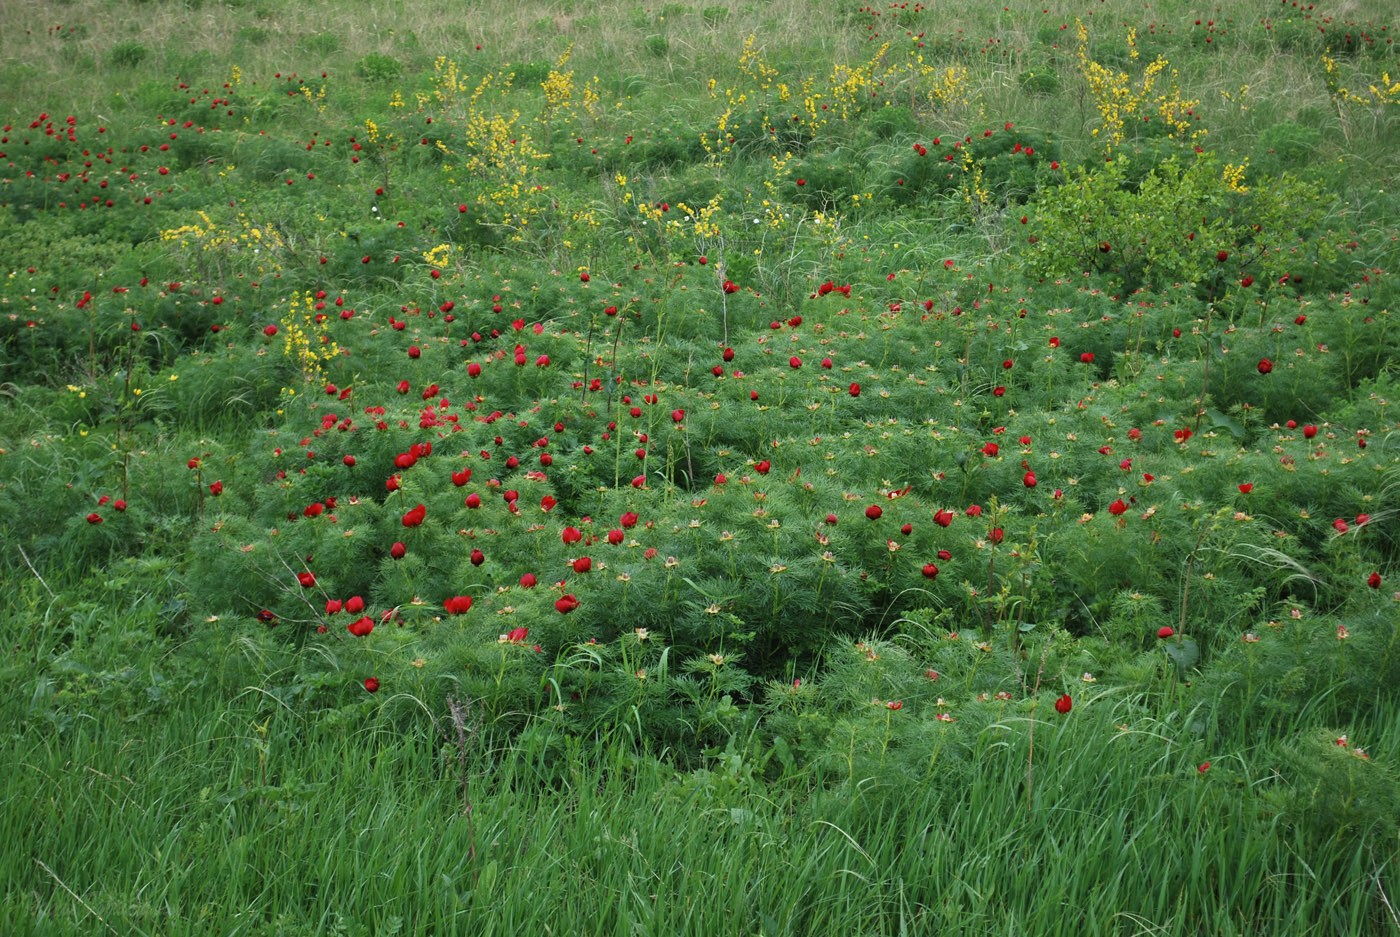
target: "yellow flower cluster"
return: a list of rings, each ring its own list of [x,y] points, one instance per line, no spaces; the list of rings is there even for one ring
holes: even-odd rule
[[[1080,71],[1086,82],[1100,116],[1100,124],[1091,134],[1101,141],[1106,151],[1111,151],[1124,141],[1129,120],[1143,120],[1154,114],[1164,122],[1174,139],[1197,139],[1206,132],[1203,128],[1192,131],[1194,111],[1200,101],[1183,98],[1178,83],[1178,72],[1170,69],[1168,60],[1160,55],[1145,67],[1136,81],[1126,72],[1105,66],[1093,59],[1088,53],[1088,31],[1082,21],[1077,21],[1078,43],[1076,53]],[[1130,59],[1137,60],[1136,31],[1129,29],[1127,38]],[[1158,90],[1157,85],[1164,72],[1171,79],[1166,90]]]
[[[300,90],[303,97],[315,106],[319,112],[324,113],[327,105],[325,101],[327,90],[325,85],[320,85],[314,92],[310,84],[306,84],[301,86]]]
[[[1392,80],[1388,71],[1382,72],[1379,82],[1367,82],[1368,93],[1355,92],[1342,85],[1342,78],[1338,62],[1332,56],[1325,54],[1321,57],[1324,68],[1324,78],[1330,94],[1339,102],[1364,107],[1384,107],[1388,105],[1400,105],[1400,80]]]
[[[1222,171],[1222,180],[1231,192],[1246,194],[1249,190],[1244,184],[1244,180],[1249,161],[1248,156],[1239,164],[1226,164]]]
[[[293,294],[287,312],[280,321],[284,342],[283,352],[285,356],[296,361],[306,383],[320,383],[324,378],[323,363],[332,360],[340,355],[340,348],[330,337],[325,324],[328,320],[327,316],[317,314],[315,310],[315,300],[312,294],[306,293],[301,295]]]
[[[546,113],[557,110],[567,110],[573,106],[573,70],[562,71],[570,58],[573,47],[571,43],[548,74],[545,81],[540,84],[544,94]]]
[[[505,228],[512,240],[522,240],[524,230],[550,207],[546,186],[536,180],[536,170],[549,156],[537,147],[518,110],[504,108],[514,79],[513,73],[486,73],[474,87],[463,79],[457,63],[440,56],[434,66],[432,99],[463,131],[460,140],[436,140],[435,147],[451,160],[443,163],[452,185],[459,179],[471,179],[483,221]],[[555,79],[551,87],[562,95],[562,79]],[[555,71],[567,61],[568,53],[560,59]],[[424,104],[424,97],[419,98],[420,109]]]
[[[248,273],[262,277],[282,271],[281,259],[289,248],[280,232],[273,226],[256,224],[241,210],[222,228],[206,211],[199,211],[198,222],[160,231],[161,239],[180,251],[192,253],[198,260],[202,275],[209,279],[222,279],[233,273]]]
[[[854,67],[838,63],[834,66],[827,80],[829,103],[828,111],[843,120],[847,120],[856,115],[874,99],[890,75],[890,71],[878,71],[889,49],[889,44],[885,42],[866,63]]]
[[[445,269],[449,264],[452,251],[451,245],[442,243],[426,251],[422,255],[426,263],[439,269]]]

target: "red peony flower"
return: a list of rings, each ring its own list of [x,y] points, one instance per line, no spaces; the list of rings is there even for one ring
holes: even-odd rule
[[[1382,583],[1382,578],[1378,572],[1373,571],[1367,578],[1367,585],[1373,589],[1379,589]]]
[[[927,563],[922,568],[922,575],[926,578],[935,579],[939,572],[939,567],[933,563]]]
[[[1110,514],[1116,517],[1126,513],[1128,506],[1120,497],[1109,505],[1108,509]]]
[[[364,616],[347,625],[347,630],[353,635],[357,637],[363,637],[369,635],[375,626],[372,618],[368,616]]]
[[[467,595],[457,595],[444,600],[443,606],[446,612],[451,615],[463,614],[470,610],[473,604],[473,600],[471,596]]]
[[[1273,364],[1269,358],[1263,358],[1258,361],[1257,368],[1258,372],[1262,375],[1268,375],[1273,369]]]
[[[865,509],[865,516],[872,521],[877,520],[883,515],[883,509],[877,504],[872,504]]]
[[[424,505],[420,503],[402,516],[402,525],[407,528],[417,527],[421,525],[426,515],[426,509]]]
[[[1175,633],[1173,628],[1167,624],[1158,629],[1157,636],[1160,639],[1165,639],[1173,637]]]
[[[298,581],[303,588],[313,588],[316,584],[316,578],[313,572],[304,571],[297,574]]]
[[[376,693],[380,687],[380,681],[375,677],[372,676],[365,679],[363,684],[366,691],[370,693]]]
[[[575,573],[582,574],[590,572],[592,568],[592,563],[591,558],[587,556],[576,558],[571,565]]]
[[[1066,693],[1057,699],[1054,705],[1057,712],[1061,714],[1068,714],[1072,708],[1072,700],[1069,694]]]
[[[575,527],[569,526],[562,531],[561,538],[563,543],[567,545],[573,544],[579,542],[583,536],[581,531]]]
[[[579,607],[579,601],[573,594],[565,594],[555,601],[554,605],[557,611],[561,614],[567,614],[573,611]]]
[[[951,510],[945,509],[940,509],[934,513],[933,518],[934,522],[940,526],[946,528],[950,526],[955,516]]]
[[[365,602],[361,596],[355,595],[345,601],[344,608],[347,613],[352,614],[359,614],[365,609]]]

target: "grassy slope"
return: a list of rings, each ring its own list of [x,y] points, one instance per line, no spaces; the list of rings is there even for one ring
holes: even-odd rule
[[[917,783],[824,763],[772,782],[776,766],[747,747],[684,775],[636,749],[623,726],[596,745],[543,735],[514,753],[485,733],[458,747],[449,719],[406,695],[354,700],[311,719],[300,710],[297,655],[263,640],[227,640],[197,622],[176,627],[181,531],[164,529],[145,552],[100,574],[52,555],[37,572],[7,549],[1,616],[10,693],[1,705],[9,769],[0,817],[6,892],[0,927],[7,933],[511,933],[821,933],[1387,933],[1396,928],[1394,846],[1346,827],[1347,811],[1373,793],[1331,741],[1342,730],[1367,743],[1380,772],[1400,747],[1395,723],[1382,712],[1299,714],[1298,737],[1279,736],[1332,773],[1292,775],[1336,790],[1315,812],[1339,834],[1282,821],[1289,804],[1273,773],[1288,760],[1272,739],[1255,746],[1249,718],[1214,738],[1193,731],[1194,712],[1143,706],[1127,690],[1086,688],[1071,721],[1011,706],[981,711],[981,725],[942,748],[935,733],[920,737],[911,757],[935,769]],[[630,99],[627,111],[686,126],[705,77],[731,69],[746,34],[760,33],[770,61],[823,74],[826,62],[865,60],[864,17],[843,6],[814,15],[811,3],[713,4],[711,17],[627,5],[522,4],[509,13],[468,7],[452,17],[408,3],[315,7],[10,2],[0,23],[0,98],[7,120],[26,121],[35,109],[145,122],[176,74],[215,82],[235,63],[266,86],[277,70],[349,75],[367,53],[393,54],[415,75],[440,54],[542,65],[576,38],[573,67]],[[1290,120],[1322,131],[1310,159],[1338,177],[1360,230],[1383,233],[1396,170],[1393,116],[1338,118],[1311,54],[1293,53],[1243,26],[1220,39],[1226,50],[1178,57],[1189,93],[1210,104],[1214,143],[1227,153],[1252,153],[1267,130]],[[1056,131],[1067,155],[1089,153],[1093,109],[1073,93],[1028,99],[1010,78],[1047,62],[1045,38],[1075,10],[1015,4],[1007,12],[941,11],[922,20],[943,51],[972,65],[976,112],[929,116],[929,134],[1005,119]],[[868,235],[915,243],[901,258],[931,267],[945,255],[993,257],[1006,246],[992,230],[955,234],[897,217],[869,219]],[[191,451],[240,452],[247,431],[211,418],[201,429],[162,424],[140,438],[152,461]],[[51,503],[102,454],[96,447],[31,450],[45,472],[13,473]],[[1155,7],[1099,4],[1094,15],[1184,33],[1220,12],[1171,2]],[[6,457],[72,425],[64,415],[14,407]],[[388,85],[362,82],[331,102],[346,126],[384,109]],[[1274,15],[1275,5],[1255,2],[1227,11],[1240,25]],[[1346,13],[1354,20],[1384,20],[1386,4],[1373,1]],[[664,166],[641,175],[660,194],[672,183]],[[165,481],[171,514],[184,509],[179,479]],[[1222,100],[1250,85],[1249,108]],[[991,57],[979,51],[990,38],[1010,50]]]

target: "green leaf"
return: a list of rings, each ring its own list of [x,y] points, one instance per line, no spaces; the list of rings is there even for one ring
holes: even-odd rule
[[[1237,439],[1243,438],[1245,434],[1245,429],[1238,421],[1218,410],[1213,408],[1206,411],[1206,416],[1211,420],[1211,428],[1224,430]]]
[[[1179,675],[1185,677],[1189,670],[1199,662],[1200,656],[1200,651],[1196,642],[1188,637],[1178,636],[1164,645],[1164,650],[1169,659],[1176,665]]]

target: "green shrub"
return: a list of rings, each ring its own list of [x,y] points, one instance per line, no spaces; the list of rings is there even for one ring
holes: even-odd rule
[[[335,31],[319,31],[302,36],[298,41],[299,48],[314,56],[328,57],[341,50],[341,38]]]
[[[383,53],[368,53],[355,63],[355,73],[362,79],[373,82],[387,82],[392,81],[400,77],[403,71],[403,65],[394,57]]]
[[[134,69],[140,66],[149,56],[149,49],[137,41],[123,41],[113,46],[108,53],[108,61],[115,67],[123,69]]]

